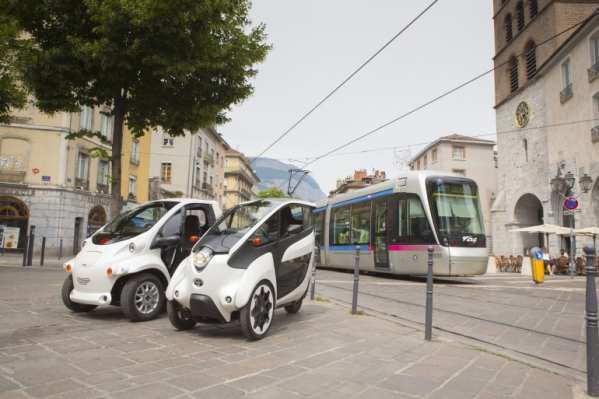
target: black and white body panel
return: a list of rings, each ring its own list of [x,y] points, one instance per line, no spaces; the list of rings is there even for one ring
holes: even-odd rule
[[[208,239],[199,242],[193,252],[201,251],[203,247],[213,247],[214,253],[207,265],[199,270],[194,265],[193,254],[185,259],[173,276],[166,292],[166,296],[169,301],[175,301],[196,321],[230,322],[235,314],[248,305],[255,288],[262,282],[267,282],[274,291],[274,303],[276,307],[286,306],[302,299],[307,291],[313,266],[313,254],[315,242],[313,227],[311,221],[312,203],[290,199],[268,199],[273,205],[271,210],[266,214],[250,229],[237,237],[235,243],[228,249],[220,249],[220,254],[217,247],[226,239],[219,237],[215,245]],[[278,224],[281,233],[277,238],[259,245],[252,243],[251,239],[269,223],[274,225],[273,219]],[[294,206],[305,209],[306,219],[301,226],[289,232],[285,225],[285,217]]]

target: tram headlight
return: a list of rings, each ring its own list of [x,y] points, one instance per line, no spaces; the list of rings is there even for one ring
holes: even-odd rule
[[[213,256],[213,252],[209,247],[204,247],[192,255],[192,262],[195,269],[199,272],[203,270],[209,263]]]

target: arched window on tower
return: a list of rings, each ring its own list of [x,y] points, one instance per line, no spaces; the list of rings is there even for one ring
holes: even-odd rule
[[[536,46],[533,41],[529,41],[525,47],[525,55],[526,63],[527,79],[530,80],[535,77],[537,71],[536,52]]]
[[[512,16],[511,14],[507,14],[504,20],[505,38],[507,43],[508,43],[512,40],[513,36],[512,23]]]
[[[512,56],[509,61],[509,68],[510,86],[510,90],[511,92],[515,92],[519,87],[518,70],[518,62],[516,57]]]
[[[524,5],[522,1],[521,1],[516,4],[516,11],[517,27],[519,32],[523,30],[525,24]]]
[[[529,15],[531,20],[533,19],[537,16],[538,12],[538,1],[536,0],[529,0]]]

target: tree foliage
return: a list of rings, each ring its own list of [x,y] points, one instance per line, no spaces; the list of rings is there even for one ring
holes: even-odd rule
[[[281,198],[286,197],[285,193],[280,189],[276,187],[270,187],[272,188],[265,189],[257,193],[258,198]]]
[[[5,16],[0,13],[0,123],[8,123],[10,120],[10,113],[11,109],[24,107],[26,99],[26,93],[23,86],[19,84],[18,51],[18,40],[17,42],[18,29],[16,24]]]
[[[226,112],[232,104],[240,102],[252,93],[251,79],[256,73],[255,64],[263,60],[269,48],[262,23],[253,27],[248,17],[250,0],[0,0],[0,11],[17,24],[34,44],[29,50],[21,52],[21,59],[26,60],[23,72],[24,83],[32,90],[40,110],[51,113],[61,111],[78,112],[81,106],[108,106],[114,116],[112,172],[115,182],[112,187],[113,195],[119,198],[120,158],[124,122],[136,137],[142,136],[147,129],[159,126],[173,136],[227,121]]]

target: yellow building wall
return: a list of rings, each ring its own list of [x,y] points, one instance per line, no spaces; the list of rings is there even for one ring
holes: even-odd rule
[[[147,132],[143,137],[138,138],[139,144],[139,164],[136,164],[131,161],[131,152],[133,140],[133,136],[126,125],[123,134],[123,143],[121,172],[121,194],[123,198],[127,199],[129,194],[129,176],[135,176],[137,180],[136,200],[139,203],[147,202],[149,199],[149,184],[151,141],[151,133]]]

